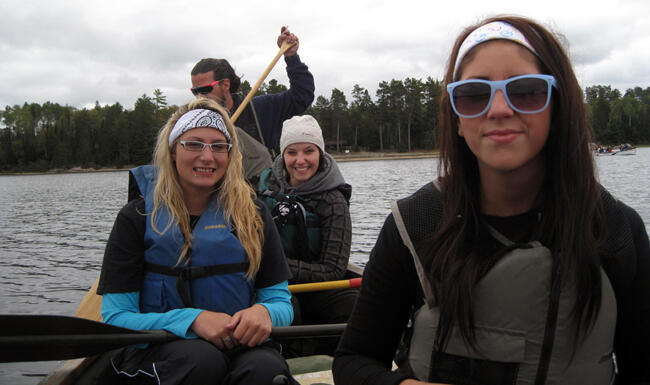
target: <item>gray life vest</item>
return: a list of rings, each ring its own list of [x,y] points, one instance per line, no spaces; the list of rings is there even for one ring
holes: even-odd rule
[[[412,254],[426,303],[415,311],[408,355],[408,363],[419,380],[460,384],[528,384],[605,385],[615,383],[615,361],[613,353],[617,308],[615,295],[607,276],[601,267],[602,292],[601,305],[594,324],[585,337],[574,347],[575,333],[573,314],[576,295],[574,282],[563,282],[553,291],[552,284],[553,259],[550,250],[536,241],[523,245],[516,245],[491,227],[491,235],[503,245],[512,247],[475,286],[473,296],[474,327],[477,339],[478,351],[468,346],[457,329],[452,331],[442,354],[434,354],[434,343],[439,320],[439,310],[421,260],[416,251],[414,240],[423,234],[422,221],[405,216],[415,214],[428,221],[441,219],[441,206],[438,189],[430,184],[423,189],[431,190],[428,198],[439,203],[418,205],[412,197],[393,203],[392,210],[401,238]]]
[[[252,99],[246,107],[239,121],[241,125],[236,127],[239,141],[239,149],[242,155],[242,165],[245,178],[253,184],[256,184],[262,171],[272,166],[272,154],[266,145]]]
[[[262,172],[264,170],[272,166],[272,160],[269,151],[264,144],[261,143],[248,134],[244,129],[237,127],[237,133],[239,141],[239,149],[242,155],[242,164],[245,178],[250,181],[256,181]]]

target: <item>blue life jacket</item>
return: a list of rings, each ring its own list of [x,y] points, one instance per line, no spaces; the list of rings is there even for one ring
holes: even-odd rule
[[[320,221],[318,215],[305,208],[303,204],[311,199],[295,195],[283,194],[269,190],[272,168],[268,168],[261,173],[258,188],[258,196],[265,204],[271,213],[275,224],[280,234],[285,254],[287,258],[309,262],[317,261],[320,257]]]
[[[173,223],[164,233],[160,234],[153,229],[150,215],[153,211],[153,193],[156,179],[155,170],[152,166],[143,166],[131,170],[145,201],[145,208],[147,216],[145,235],[145,275],[140,298],[140,307],[142,312],[165,312],[173,309],[190,307],[231,314],[248,307],[253,303],[254,291],[254,280],[249,280],[244,277],[249,265],[245,250],[226,221],[215,196],[199,218],[192,232],[193,238],[190,254],[189,263],[177,264],[184,242],[184,238],[177,223]],[[165,229],[169,220],[169,211],[164,207],[158,211],[156,218],[156,226],[159,231]]]

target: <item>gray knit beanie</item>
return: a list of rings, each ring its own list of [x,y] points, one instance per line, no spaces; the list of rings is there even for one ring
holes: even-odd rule
[[[320,148],[321,152],[325,153],[324,146],[324,142],[321,129],[317,121],[311,115],[305,115],[301,116],[295,116],[285,121],[284,120],[280,141],[281,154],[283,154],[287,146],[296,143],[312,143]]]

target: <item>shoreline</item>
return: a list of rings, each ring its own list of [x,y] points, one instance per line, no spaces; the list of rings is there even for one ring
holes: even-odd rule
[[[337,162],[366,161],[386,160],[409,159],[434,158],[438,157],[439,152],[436,150],[428,151],[398,152],[367,152],[330,154]],[[104,167],[96,169],[94,168],[83,168],[79,166],[73,167],[69,169],[55,169],[39,172],[0,172],[0,176],[40,175],[79,173],[109,172],[122,171],[127,171],[136,166],[132,165],[119,168]]]
[[[433,158],[438,157],[439,153],[436,149],[432,151],[421,151],[404,153],[394,152],[386,152],[380,153],[370,152],[366,152],[342,154],[330,154],[337,162],[362,161],[388,160],[403,159],[410,159]]]

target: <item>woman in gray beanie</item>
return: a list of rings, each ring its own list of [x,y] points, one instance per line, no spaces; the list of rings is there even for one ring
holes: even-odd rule
[[[280,141],[281,153],[274,161],[273,166],[261,173],[258,191],[260,197],[271,211],[281,236],[285,253],[293,277],[289,282],[293,284],[338,280],[343,279],[347,269],[351,243],[351,220],[348,206],[352,187],[345,182],[334,159],[325,151],[321,128],[311,115],[295,116],[284,122]],[[339,290],[294,294],[292,300],[294,307],[294,324],[314,324],[346,322],[356,299],[357,289],[343,289]],[[303,346],[289,345],[287,356],[300,353],[325,354],[333,355],[339,338],[320,338],[310,350]]]

